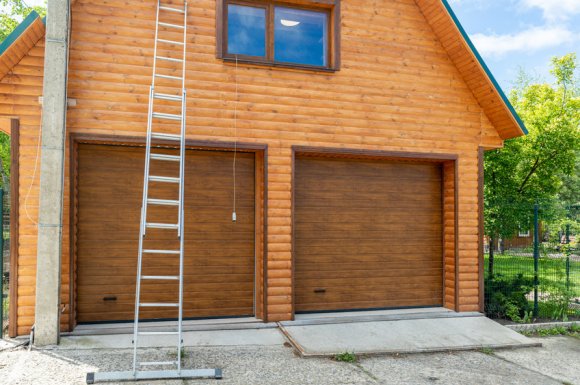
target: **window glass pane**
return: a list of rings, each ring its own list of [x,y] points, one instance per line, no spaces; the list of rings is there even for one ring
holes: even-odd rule
[[[325,12],[321,12],[306,10],[281,7],[275,7],[274,34],[274,56],[276,61],[321,66],[327,66],[328,32],[327,24],[328,14]]]
[[[228,54],[236,54],[265,57],[266,53],[265,43],[266,19],[266,10],[263,8],[252,7],[233,4],[228,4],[227,48]]]

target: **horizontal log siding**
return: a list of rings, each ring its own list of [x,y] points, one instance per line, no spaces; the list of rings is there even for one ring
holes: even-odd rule
[[[18,335],[27,334],[34,321],[37,239],[38,195],[40,171],[40,166],[37,162],[38,143],[40,130],[41,107],[38,100],[42,94],[44,51],[44,40],[38,36],[32,47],[0,82],[0,115],[10,115],[18,118],[20,122],[20,138],[19,157],[16,161],[19,165],[19,203],[20,207],[18,220],[19,230],[17,283],[17,326],[16,331]],[[70,319],[69,292],[70,286],[69,274],[68,221],[68,194],[65,198],[65,225],[63,229],[62,274],[61,300],[65,310],[61,315],[61,330],[67,330]],[[68,171],[65,176],[65,188],[68,188]]]
[[[478,310],[477,239],[478,235],[477,198],[477,149],[485,137],[487,144],[498,145],[497,135],[490,131],[488,118],[482,119],[482,110],[413,0],[347,1],[342,3],[341,70],[333,74],[239,65],[236,76],[235,66],[216,59],[215,0],[201,0],[189,5],[187,59],[188,137],[193,139],[231,142],[234,138],[235,79],[238,83],[237,127],[238,141],[268,144],[267,261],[267,311],[269,321],[286,320],[292,317],[291,215],[292,145],[302,145],[392,151],[451,153],[459,155],[459,235],[459,311]],[[155,2],[131,0],[119,3],[102,0],[77,0],[73,6],[69,78],[69,97],[77,100],[77,105],[68,110],[68,132],[125,136],[145,136],[148,88],[151,81],[155,8]],[[36,102],[42,83],[42,45],[38,45],[27,58],[33,65],[20,66],[18,80],[0,93],[1,113],[22,115],[21,156],[21,205],[30,185],[37,145],[39,108]],[[23,208],[20,220],[22,269],[19,285],[19,334],[27,333],[33,321],[36,230]],[[65,223],[63,262],[63,302],[68,305],[68,227]],[[454,295],[452,266],[447,266],[445,302],[451,308]],[[35,219],[38,191],[36,180],[27,203],[28,213]],[[451,243],[446,222],[446,251]],[[68,325],[68,314],[65,309],[63,328]],[[66,185],[65,192],[67,210],[69,189]],[[446,254],[446,262],[454,258]]]

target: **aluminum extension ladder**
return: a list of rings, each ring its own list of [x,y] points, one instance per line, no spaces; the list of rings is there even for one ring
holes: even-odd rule
[[[187,0],[178,6],[174,3],[165,5],[159,0],[157,4],[152,83],[149,92],[146,148],[143,193],[140,226],[133,343],[133,371],[87,373],[87,383],[132,380],[175,379],[194,378],[212,378],[221,379],[221,369],[206,369],[184,370],[181,366],[183,340],[182,334],[184,242],[183,230],[184,226],[184,170],[185,152],[186,106],[185,72],[186,62],[187,10]],[[139,339],[148,336],[169,336],[175,338],[175,359],[167,361],[140,362],[138,353]],[[141,331],[139,319],[142,308],[167,309],[178,309],[177,324],[162,331]],[[179,285],[177,301],[141,302],[141,286],[144,281],[155,282],[171,281]],[[142,275],[143,261],[148,258],[179,258],[179,275]],[[145,245],[148,241],[147,232],[150,228],[176,234],[175,243],[179,245],[177,249],[149,248]],[[151,171],[152,162],[178,164],[178,176],[153,175]],[[148,222],[148,209],[152,207],[157,207],[161,210],[168,210],[164,218],[174,217],[177,209],[177,223]],[[179,148],[179,155],[166,154],[152,148],[152,141],[160,141]],[[173,186],[178,199],[160,199],[155,196],[155,190],[160,186]],[[182,57],[160,56],[157,51],[174,53],[179,51]],[[164,370],[142,370],[143,367],[156,367]],[[162,62],[175,66],[171,69],[158,64]],[[182,40],[175,40],[175,33],[182,33]],[[180,113],[169,113],[164,110],[173,111],[179,109]],[[166,132],[171,130],[175,131],[179,130],[179,134]]]

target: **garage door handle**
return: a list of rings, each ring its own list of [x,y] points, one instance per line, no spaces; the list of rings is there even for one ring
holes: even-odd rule
[[[102,298],[104,299],[102,300],[107,301],[116,301],[117,299],[117,297],[115,296],[107,296]]]
[[[326,293],[326,289],[324,288],[317,288],[319,289],[314,289],[314,293]]]

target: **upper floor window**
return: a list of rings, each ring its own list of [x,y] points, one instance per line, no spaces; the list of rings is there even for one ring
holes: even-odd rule
[[[218,24],[218,56],[227,59],[260,64],[317,69],[338,69],[338,24],[339,0],[330,1],[328,5],[307,6],[300,4],[252,1],[220,0],[217,17],[223,17]]]

